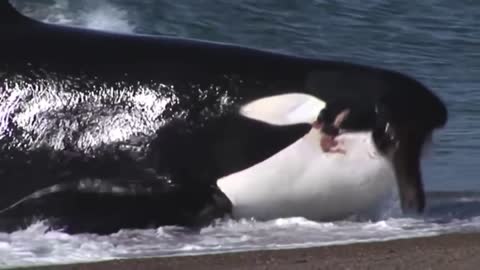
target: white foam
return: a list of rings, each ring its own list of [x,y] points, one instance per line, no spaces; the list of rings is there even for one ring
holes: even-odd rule
[[[31,150],[46,144],[55,149],[64,149],[64,143],[65,139],[71,138],[71,133],[80,128],[77,122],[79,118],[93,128],[85,129],[75,143],[78,148],[86,150],[108,143],[120,141],[130,138],[136,134],[152,134],[168,119],[160,119],[159,117],[169,105],[177,103],[177,98],[168,90],[168,86],[162,84],[140,85],[133,91],[132,86],[118,83],[116,89],[100,84],[92,84],[91,87],[97,92],[65,92],[64,89],[69,87],[74,78],[68,78],[61,80],[46,79],[33,84],[13,78],[5,81],[4,85],[0,86],[3,90],[0,94],[0,131],[0,138],[8,133],[10,123],[12,119],[17,126],[30,134],[36,134],[35,139],[29,142]],[[73,118],[68,112],[72,110],[80,110]],[[108,107],[104,105],[106,99],[116,105]],[[56,128],[52,129],[53,124]]]
[[[8,234],[0,232],[0,267],[24,266],[106,260],[106,259],[140,257],[204,254],[267,249],[279,249],[346,244],[436,235],[445,233],[480,230],[480,217],[476,217],[461,219],[441,220],[429,218],[422,219],[408,218],[388,218],[377,221],[347,221],[320,223],[297,217],[260,222],[254,220],[222,221],[203,229],[198,233],[171,226],[147,230],[123,230],[109,236],[100,236],[92,234],[69,235],[59,231],[47,231],[47,226],[40,222],[32,225],[26,229]]]

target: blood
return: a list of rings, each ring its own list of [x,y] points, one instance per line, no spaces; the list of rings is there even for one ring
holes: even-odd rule
[[[340,133],[340,127],[343,121],[347,118],[350,111],[347,108],[338,114],[335,119],[333,124],[329,124],[324,122],[320,120],[316,120],[312,125],[312,127],[319,130],[321,134],[320,145],[324,152],[333,153],[338,153],[345,154],[346,150],[339,145],[337,138]]]

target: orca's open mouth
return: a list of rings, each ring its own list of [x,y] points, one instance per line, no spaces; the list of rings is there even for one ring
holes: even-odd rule
[[[425,104],[416,103],[416,107],[412,105],[412,110],[416,110],[420,114],[418,118],[411,116],[405,112],[406,108],[399,109],[398,102],[394,106],[382,104],[375,107],[376,119],[375,127],[373,131],[373,138],[378,149],[386,155],[391,156],[395,173],[396,175],[402,211],[407,214],[415,214],[423,212],[426,204],[421,169],[421,165],[422,153],[425,147],[431,140],[432,133],[435,129],[444,125],[446,121],[446,109],[443,103],[434,96],[429,99],[425,98]]]

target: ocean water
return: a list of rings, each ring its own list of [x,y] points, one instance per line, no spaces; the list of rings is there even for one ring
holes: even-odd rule
[[[257,222],[252,220],[224,221],[194,233],[174,227],[164,227],[153,230],[127,230],[106,236],[90,234],[70,235],[57,231],[48,231],[47,226],[41,223],[32,224],[29,228],[9,234],[0,233],[0,267],[92,261],[115,258],[213,253],[246,250],[304,247],[414,237],[454,232],[480,231],[480,118],[480,2],[467,0],[454,1],[440,0],[427,0],[419,2],[390,0],[346,1],[307,0],[303,1],[271,0],[256,1],[252,0],[107,0],[14,0],[15,6],[28,16],[50,23],[71,25],[118,32],[160,34],[233,43],[271,50],[325,59],[344,60],[384,67],[404,72],[418,79],[435,91],[446,103],[449,110],[449,121],[447,127],[435,134],[433,145],[423,164],[425,187],[429,193],[427,213],[421,217],[405,217],[399,214],[396,197],[385,203],[380,220],[370,221],[359,218],[331,223],[319,223],[299,218],[279,219],[266,222]]]

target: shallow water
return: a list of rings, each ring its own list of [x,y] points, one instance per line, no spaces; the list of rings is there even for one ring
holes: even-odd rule
[[[363,220],[359,217],[344,221],[323,223],[310,221],[300,217],[259,222],[252,220],[242,220],[238,221],[226,220],[217,223],[198,232],[193,232],[177,227],[164,227],[147,230],[123,230],[112,235],[102,236],[91,234],[70,235],[59,231],[47,231],[48,227],[40,221],[26,229],[9,234],[0,233],[0,266],[17,266],[54,264],[103,260],[117,258],[190,255],[253,250],[294,248],[377,241],[435,235],[456,232],[471,232],[480,230],[480,193],[431,193],[429,197],[431,204],[424,217],[403,217],[399,215],[396,200],[386,202],[381,219],[374,221]]]
[[[150,230],[126,230],[107,236],[87,234],[71,235],[56,231],[47,232],[47,226],[41,223],[34,224],[27,229],[8,234],[0,233],[0,267],[99,260],[114,258],[193,254],[245,250],[287,248],[415,237],[461,231],[480,231],[480,185],[478,181],[480,158],[480,30],[480,2],[464,0],[460,1],[430,0],[415,3],[389,0],[363,2],[311,0],[298,2],[271,0],[260,1],[246,0],[235,1],[219,0],[168,0],[156,1],[112,0],[108,1],[66,0],[15,0],[16,6],[26,14],[43,21],[121,32],[163,34],[235,43],[261,48],[327,59],[346,60],[390,68],[408,73],[426,84],[442,97],[447,104],[450,115],[447,127],[435,135],[432,148],[424,163],[425,186],[429,193],[427,214],[422,217],[410,218],[399,215],[396,201],[388,202],[383,209],[380,221],[366,221],[356,219],[332,223],[317,223],[300,218],[280,219],[266,222],[244,221],[224,221],[198,232],[188,232],[179,228],[167,227]]]

